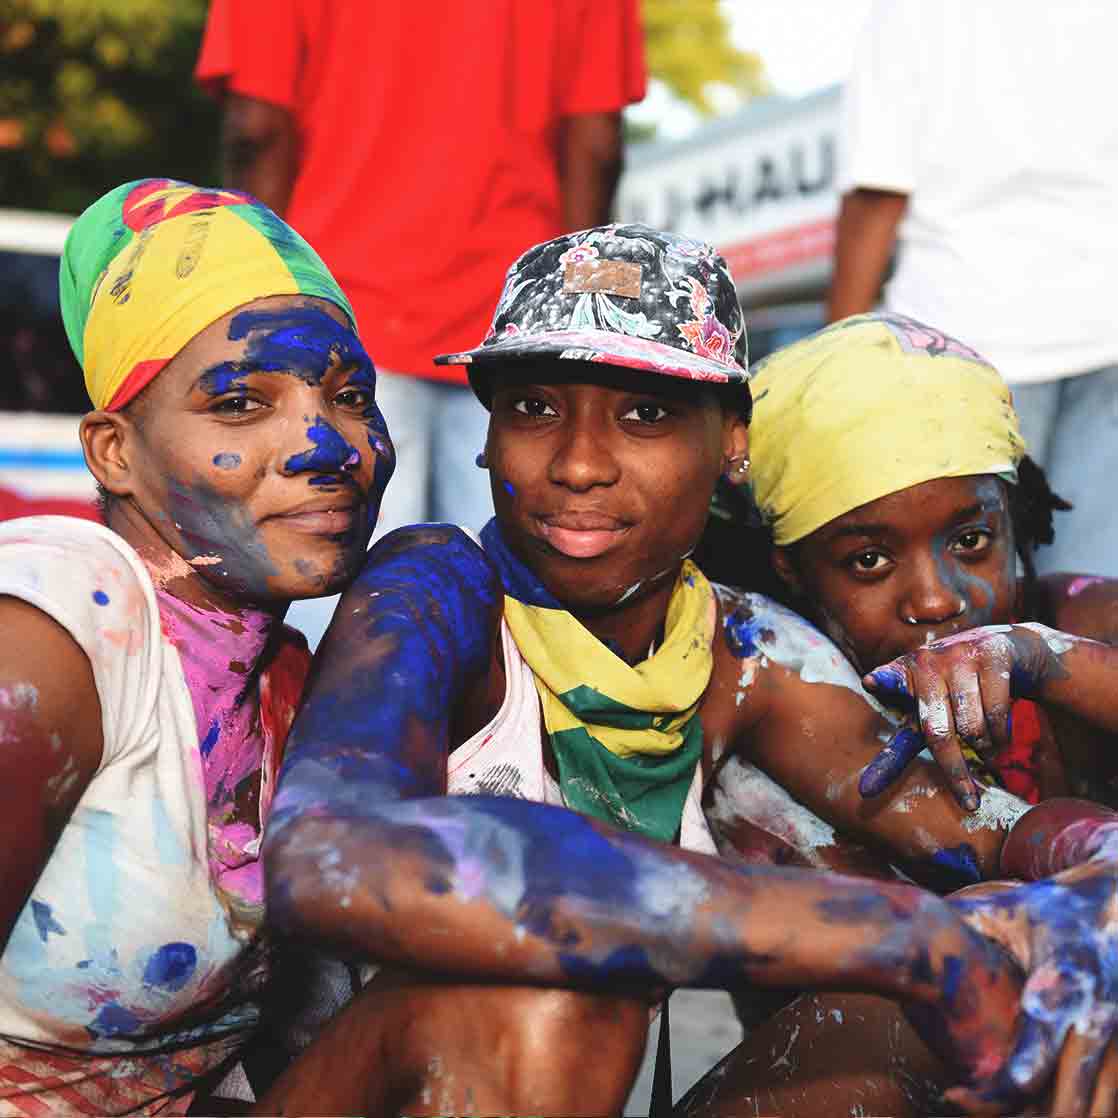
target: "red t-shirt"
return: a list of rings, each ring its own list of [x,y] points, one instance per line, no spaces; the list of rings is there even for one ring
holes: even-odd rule
[[[195,77],[206,86],[274,103],[293,111],[302,137],[300,169],[286,218],[325,258],[354,305],[364,343],[377,364],[392,371],[462,381],[461,368],[435,368],[432,356],[477,346],[486,334],[507,267],[526,247],[562,233],[556,153],[557,124],[563,116],[616,110],[643,97],[646,76],[637,0],[213,0]]]

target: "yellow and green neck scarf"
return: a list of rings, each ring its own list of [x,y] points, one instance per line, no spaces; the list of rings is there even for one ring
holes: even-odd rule
[[[124,184],[102,196],[79,216],[68,235],[60,268],[60,296],[62,316],[70,344],[83,369],[87,390],[96,409],[118,410],[128,404],[196,334],[228,312],[267,295],[301,295],[325,298],[343,309],[355,328],[353,312],[340,287],[309,244],[267,207],[244,192],[202,188],[170,179],[148,179]]]
[[[508,548],[494,519],[482,532],[483,545],[503,577],[505,593],[504,617],[521,653],[534,675],[547,733],[558,764],[560,787],[567,805],[577,811],[662,841],[673,842],[679,833],[684,802],[702,753],[702,731],[697,708],[712,675],[716,607],[712,587],[694,564],[685,560],[668,606],[663,642],[652,657],[632,667],[595,637],[553,597],[534,574]]]

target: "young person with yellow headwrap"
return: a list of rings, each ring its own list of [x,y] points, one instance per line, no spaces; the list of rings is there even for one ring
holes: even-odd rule
[[[606,226],[534,246],[512,266],[486,342],[449,360],[464,364],[491,418],[483,462],[490,472],[497,516],[477,542],[447,525],[404,529],[379,541],[335,617],[289,744],[265,843],[271,917],[281,928],[371,956],[386,967],[263,1100],[261,1113],[619,1114],[646,1037],[646,1008],[673,985],[725,988],[750,997],[758,987],[824,987],[879,992],[915,1006],[921,1029],[970,1089],[1013,1100],[1055,1067],[1066,1017],[1034,1012],[1036,984],[1066,988],[1044,970],[1019,1002],[1000,968],[1031,970],[972,932],[944,902],[908,883],[742,865],[738,853],[716,858],[699,797],[796,806],[779,790],[802,770],[805,745],[824,759],[834,787],[817,792],[840,826],[812,831],[811,865],[862,870],[869,862],[834,842],[839,830],[879,849],[918,876],[943,871],[942,851],[967,848],[945,867],[959,885],[995,874],[1016,811],[996,820],[963,811],[936,765],[918,760],[872,811],[858,794],[858,773],[896,733],[838,650],[807,622],[763,597],[714,588],[691,561],[719,475],[745,482],[748,403],[743,320],[726,264],[707,246],[639,226]],[[1091,861],[1076,878],[1045,882],[1043,892],[1102,925],[1108,909],[1093,887],[1111,871]],[[919,832],[893,809],[928,786],[939,791]],[[835,1106],[905,1098],[848,1082],[831,1100]],[[1035,932],[1060,951],[1082,938],[1053,925]],[[990,934],[1003,930],[995,904],[980,909]]]
[[[1021,817],[1001,852],[1001,872],[1029,880],[1056,871],[1074,846],[1113,858],[1118,816],[1102,808],[1083,816],[1071,800],[1050,800],[1026,815],[1027,806],[1064,793],[1067,786],[1111,803],[1115,792],[1101,777],[1114,766],[1108,746],[1118,726],[1118,628],[1115,623],[1118,583],[1091,576],[1070,574],[1035,579],[1031,553],[1053,537],[1052,512],[1065,507],[1026,455],[1008,389],[996,371],[965,345],[913,320],[889,313],[852,317],[774,354],[755,369],[752,493],[771,540],[773,570],[787,600],[829,634],[879,699],[916,718],[922,734],[899,738],[859,778],[863,791],[873,797],[927,743],[964,795],[989,785],[972,820]],[[922,1056],[892,1006],[809,997],[770,1023],[757,1043],[789,1049],[788,1071],[738,1059],[726,1071],[716,1112],[731,1113],[747,1097],[779,1112],[792,1094],[807,1108],[821,1101],[801,1094],[805,1083],[858,1068],[866,1075],[942,1076]],[[816,826],[837,823],[825,795],[833,765],[824,750],[800,748],[797,773],[785,785],[817,812]],[[720,575],[734,581],[733,563],[767,545],[756,528],[732,529],[724,519],[713,527],[701,551]],[[1089,984],[1098,980],[1097,957],[1118,937],[1118,923],[1079,927],[1081,959],[1052,955],[1048,965]],[[866,809],[897,813],[913,831],[939,835],[934,804],[945,792],[931,785]],[[731,804],[715,791],[714,827],[730,837],[747,822],[772,830],[759,804]],[[1061,899],[1031,909],[1012,897],[1001,904],[1010,921],[1039,927],[1060,918]],[[1075,1027],[1094,1038],[1083,1058],[1097,1058],[1114,1027],[1114,1014],[1105,1014],[1089,1026],[1083,1017]],[[1078,1113],[1091,1099],[1081,1091],[1062,1094],[1051,1102],[1051,1113]],[[1110,1065],[1090,1113],[1106,1113],[1118,1070]],[[749,509],[727,489],[719,503],[747,523]],[[971,855],[944,842],[939,857],[945,866]],[[878,1066],[863,1053],[885,1051],[893,1064]],[[1113,870],[1096,885],[1104,893],[1115,890]],[[796,858],[811,854],[784,830]],[[841,1021],[857,1016],[858,1028],[839,1028]],[[728,766],[720,780],[733,785],[735,772]],[[972,918],[965,892],[957,908]]]
[[[337,592],[360,569],[393,451],[374,401],[374,368],[361,346],[347,300],[314,251],[270,211],[246,195],[156,179],[124,184],[80,215],[67,240],[61,271],[62,315],[94,407],[80,424],[85,457],[102,490],[106,526],[60,517],[29,518],[0,524],[0,859],[0,1114],[185,1114],[196,1085],[231,1063],[256,1023],[268,966],[259,847],[284,740],[309,666],[304,642],[281,622],[291,599]]]

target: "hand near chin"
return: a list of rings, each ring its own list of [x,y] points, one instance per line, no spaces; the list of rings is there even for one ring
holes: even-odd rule
[[[859,784],[863,796],[877,795],[897,779],[910,761],[926,746],[944,772],[959,803],[969,811],[977,808],[980,794],[963,755],[964,745],[983,755],[993,754],[1010,743],[1010,711],[1014,697],[1038,696],[1046,680],[1059,670],[1059,657],[1047,635],[1060,636],[1042,626],[1009,625],[978,628],[936,641],[878,667],[863,678],[863,685],[882,702],[914,714],[918,729],[901,730],[867,767]]]
[[[1029,884],[991,882],[961,891],[946,900],[971,927],[1006,950],[1028,975],[1018,1010],[1012,1051],[994,1074],[948,1091],[946,1097],[970,1113],[1016,1113],[1026,1103],[1036,1108],[1028,1113],[1060,1115],[1118,1115],[1118,862],[1102,853],[1094,858],[1046,880]]]

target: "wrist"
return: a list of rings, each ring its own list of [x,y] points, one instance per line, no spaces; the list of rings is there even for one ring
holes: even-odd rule
[[[1002,847],[1000,859],[1000,871],[1003,876],[1025,880],[1038,880],[1098,857],[1118,858],[1118,813],[1088,801],[1066,798],[1055,798],[1041,803],[1024,814],[1011,829]]]

